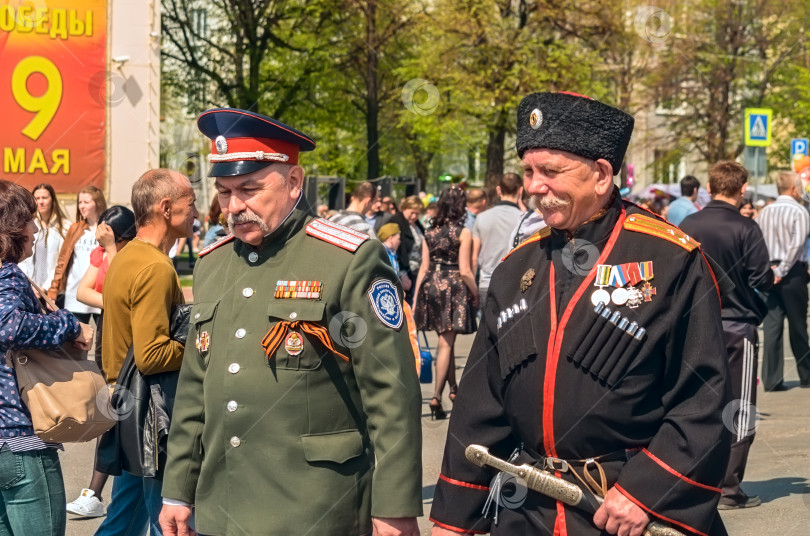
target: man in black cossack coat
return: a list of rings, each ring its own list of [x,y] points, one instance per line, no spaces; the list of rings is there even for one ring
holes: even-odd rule
[[[548,226],[514,249],[495,270],[481,324],[467,363],[450,423],[441,473],[432,506],[433,535],[474,534],[546,534],[578,536],[613,534],[640,536],[652,520],[689,535],[726,535],[717,507],[729,454],[730,434],[722,419],[730,397],[718,286],[697,242],[663,220],[621,199],[612,177],[618,173],[634,126],[631,115],[581,95],[561,92],[530,94],[520,102],[517,117],[517,151],[524,166],[524,189],[532,195]],[[541,467],[605,499],[594,516],[525,488],[492,485],[498,471],[468,462],[463,451],[470,444],[483,445],[495,456]]]

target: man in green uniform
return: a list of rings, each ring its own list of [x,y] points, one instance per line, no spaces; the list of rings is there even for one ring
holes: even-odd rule
[[[207,535],[418,535],[415,517],[421,515],[421,396],[402,306],[402,291],[381,244],[360,233],[313,216],[302,194],[304,171],[297,164],[299,151],[314,150],[314,141],[298,131],[259,114],[233,109],[217,109],[204,112],[197,121],[201,132],[212,139],[211,170],[224,216],[232,233],[200,254],[194,278],[194,304],[169,441],[168,461],[164,479],[161,525],[165,535],[194,534],[188,527],[193,504],[197,531]]]

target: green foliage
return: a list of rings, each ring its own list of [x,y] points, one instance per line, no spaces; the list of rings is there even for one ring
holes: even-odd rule
[[[788,137],[810,135],[810,62],[806,51],[808,19],[806,0],[710,0],[664,1],[661,8],[651,8],[646,0],[601,3],[580,0],[162,0],[164,113],[176,117],[218,105],[249,108],[282,120],[314,136],[319,148],[301,158],[310,174],[343,176],[352,181],[364,180],[379,151],[379,175],[416,175],[431,182],[444,173],[463,175],[468,180],[490,179],[516,160],[510,143],[515,129],[515,110],[522,96],[534,91],[563,90],[585,94],[636,113],[669,110],[660,120],[666,124],[666,138],[650,142],[676,156],[695,149],[707,160],[736,157],[742,151],[740,117],[745,106],[772,106],[778,126],[771,163],[778,166]]]
[[[806,44],[806,35],[802,27],[807,20],[806,3],[801,0],[770,2],[763,0],[694,0],[671,11],[673,31],[657,53],[659,67],[646,80],[648,93],[657,105],[674,111],[667,124],[675,145],[685,150],[696,149],[707,162],[736,158],[743,150],[741,121],[744,108],[768,106],[777,94],[793,85],[789,79]],[[775,120],[779,121],[782,110],[777,107]]]

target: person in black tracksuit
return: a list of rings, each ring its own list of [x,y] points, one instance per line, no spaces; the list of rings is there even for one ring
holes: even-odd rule
[[[725,273],[716,276],[727,278],[734,286],[721,297],[721,309],[732,384],[732,405],[724,413],[727,427],[731,427],[733,438],[729,463],[722,487],[723,492],[719,505],[720,509],[746,508],[761,505],[760,497],[746,495],[739,486],[743,478],[748,455],[756,430],[756,381],[758,354],[758,337],[757,328],[767,313],[767,307],[758,292],[767,292],[773,286],[774,276],[762,232],[756,222],[739,214],[738,206],[746,188],[748,172],[737,162],[723,161],[712,166],[709,172],[709,187],[713,200],[701,211],[685,218],[680,228],[700,243],[705,253],[713,259]]]

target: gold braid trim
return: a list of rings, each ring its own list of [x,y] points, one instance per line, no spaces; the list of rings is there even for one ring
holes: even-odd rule
[[[551,232],[551,228],[547,226],[538,230],[517,246],[508,252],[501,260],[504,261],[514,252],[528,244],[542,240],[550,236]]]
[[[690,237],[678,228],[666,222],[641,214],[631,214],[625,219],[624,228],[631,231],[639,232],[657,237],[678,245],[690,252],[698,248],[701,244]]]

